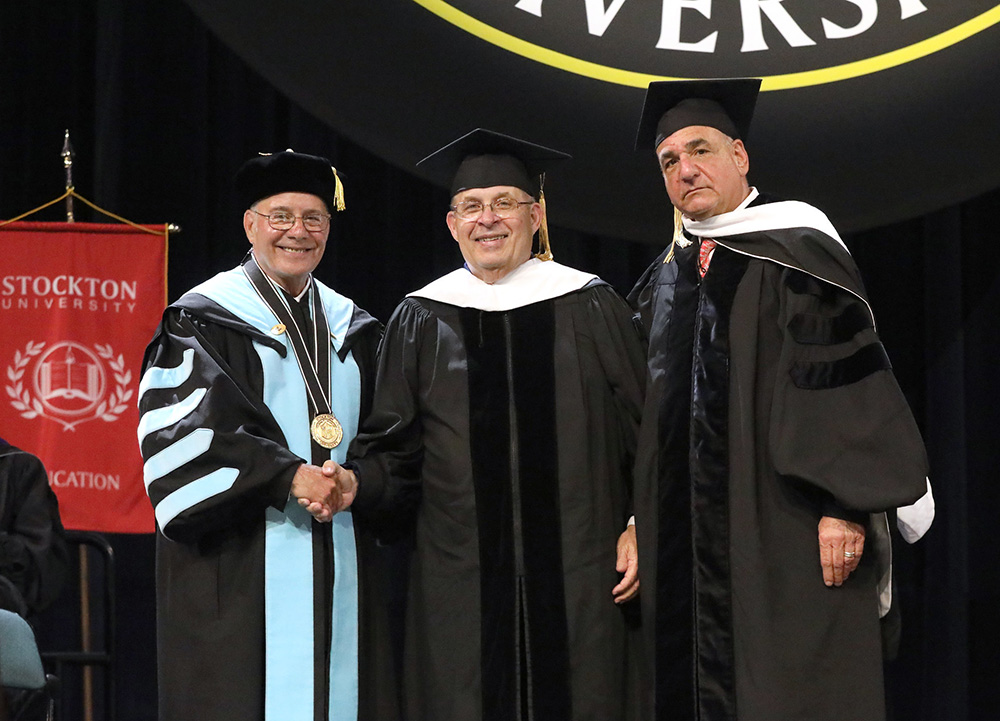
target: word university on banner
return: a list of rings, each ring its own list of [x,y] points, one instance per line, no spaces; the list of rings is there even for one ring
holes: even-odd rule
[[[50,484],[58,497],[63,525],[69,529],[119,533],[144,533],[154,531],[153,515],[143,484],[142,461],[135,447],[135,429],[139,420],[136,401],[144,349],[155,330],[166,301],[167,227],[76,223],[17,222],[0,227],[0,369],[5,393],[0,398],[0,437],[40,457],[48,471]]]

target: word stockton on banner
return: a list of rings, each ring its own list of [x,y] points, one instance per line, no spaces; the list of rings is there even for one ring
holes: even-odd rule
[[[163,226],[144,226],[156,234],[126,225],[17,222],[0,228],[0,365],[3,387],[0,435],[13,444],[42,458],[58,500],[63,524],[69,529],[132,533],[151,532],[155,529],[151,507],[146,497],[136,436],[138,420],[137,394],[144,348],[152,337],[165,304],[167,232]]]

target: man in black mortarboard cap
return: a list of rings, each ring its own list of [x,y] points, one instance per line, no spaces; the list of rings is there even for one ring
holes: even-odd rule
[[[447,218],[448,227],[459,245],[469,271],[479,280],[491,284],[520,267],[531,258],[533,235],[538,231],[540,249],[536,257],[540,260],[551,260],[542,186],[546,167],[570,157],[565,153],[484,129],[476,129],[420,161],[418,165],[441,183],[450,185],[452,206]]]
[[[636,461],[636,523],[643,573],[642,612],[655,688],[656,720],[723,719],[746,721],[793,719],[880,721],[885,717],[879,616],[889,610],[886,509],[914,502],[925,490],[926,459],[919,432],[885,356],[855,263],[825,214],[804,203],[769,199],[748,184],[749,158],[744,144],[761,81],[756,79],[651,82],[641,117],[636,148],[654,152],[676,217],[672,241],[629,294],[647,332],[649,378]]]
[[[356,489],[340,483],[334,473],[370,404],[380,325],[370,315],[311,276],[325,252],[332,213],[344,209],[342,181],[327,159],[290,151],[250,159],[236,175],[236,189],[243,208],[243,226],[252,249],[241,266],[207,280],[170,305],[146,353],[140,396],[139,444],[145,461],[144,477],[157,522],[159,720],[326,721],[398,718],[398,704],[373,558],[374,540],[362,517],[336,512],[349,504]]]
[[[419,166],[452,190],[447,222],[466,264],[409,295],[397,308],[387,326],[380,355],[374,409],[352,447],[352,468],[359,486],[353,509],[415,515],[416,539],[409,583],[404,690],[409,721],[531,720],[540,721],[628,721],[649,718],[640,686],[635,603],[638,580],[631,512],[631,468],[644,379],[643,349],[628,306],[613,288],[594,276],[551,261],[543,237],[539,256],[532,257],[532,235],[546,224],[539,175],[565,154],[489,131],[475,130],[420,162]]]

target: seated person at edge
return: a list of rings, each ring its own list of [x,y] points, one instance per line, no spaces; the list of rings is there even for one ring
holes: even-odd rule
[[[57,598],[65,583],[70,566],[64,531],[59,514],[58,501],[49,484],[48,476],[40,459],[0,439],[0,607],[29,619],[47,607]]]

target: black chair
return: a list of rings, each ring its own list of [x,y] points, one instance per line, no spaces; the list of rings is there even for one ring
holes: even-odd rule
[[[61,634],[65,639],[78,640],[77,648],[60,646],[58,650],[47,650],[40,655],[45,667],[54,670],[55,675],[62,683],[56,706],[57,717],[62,718],[64,707],[82,711],[81,719],[94,718],[92,669],[102,670],[103,714],[99,717],[107,721],[116,721],[114,648],[115,644],[115,561],[113,548],[105,537],[99,533],[82,531],[66,531],[66,538],[70,551],[70,557],[77,569],[78,588],[64,590],[64,597],[76,591],[79,602],[79,634],[69,633]],[[74,696],[73,701],[67,700],[64,696]],[[84,698],[81,705],[77,692]]]
[[[54,712],[53,696],[58,686],[57,677],[45,674],[34,633],[28,623],[18,615],[10,611],[0,609],[0,686],[9,693],[8,719],[13,720],[43,718],[52,721]]]

